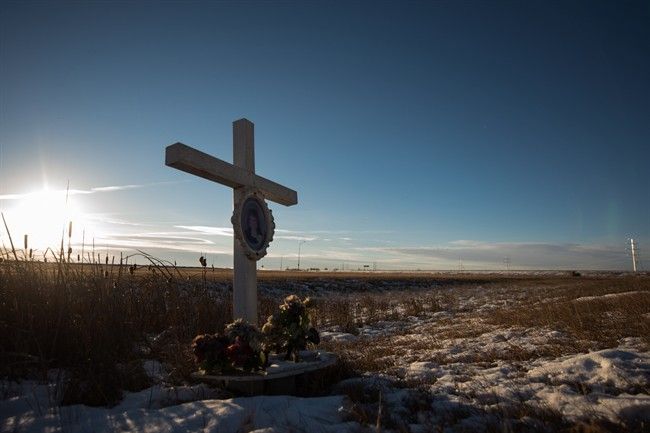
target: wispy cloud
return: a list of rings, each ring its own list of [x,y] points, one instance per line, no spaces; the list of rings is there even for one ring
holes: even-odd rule
[[[274,239],[292,240],[301,241],[313,241],[319,239],[318,237],[312,236],[306,236],[286,235],[274,235]]]
[[[320,235],[324,234],[327,235],[338,235],[361,234],[388,234],[395,233],[394,231],[386,230],[298,230],[276,229],[275,231],[279,233],[299,234]]]
[[[137,227],[144,226],[147,224],[132,221],[128,221],[124,219],[114,216],[118,214],[100,213],[87,213],[83,215],[85,219],[91,222],[95,222],[123,226],[132,226]]]
[[[422,264],[427,264],[431,267],[453,267],[461,260],[464,266],[476,269],[498,269],[503,267],[504,259],[507,257],[513,268],[542,269],[571,269],[576,268],[587,269],[619,269],[624,266],[627,259],[624,248],[610,245],[592,245],[572,243],[495,243],[464,240],[459,240],[440,246],[400,247],[360,247],[358,250],[374,254],[392,256],[407,264],[409,260]]]
[[[138,238],[122,238],[106,236],[96,238],[97,245],[103,247],[105,246],[117,251],[143,250],[149,252],[153,250],[161,251],[165,253],[164,258],[170,256],[173,260],[174,252],[201,252],[213,254],[223,254],[227,255],[233,253],[227,248],[200,242],[179,242],[179,240],[169,240]]]
[[[173,227],[197,232],[206,235],[212,235],[233,237],[233,229],[229,227],[202,226],[194,225],[177,225]],[[274,239],[293,240],[302,241],[300,240],[311,241],[319,239],[317,236],[304,235],[300,235],[296,233],[307,233],[305,232],[299,232],[287,230],[275,230]],[[284,233],[293,233],[291,234],[282,234]]]
[[[135,189],[144,188],[148,187],[181,183],[185,181],[163,181],[161,182],[157,182],[141,184],[113,185],[109,186],[95,187],[88,189],[68,189],[47,191],[47,194],[62,195],[85,195],[106,192],[111,192]],[[0,200],[18,200],[31,197],[43,195],[44,191],[40,191],[25,193],[13,193],[0,195]]]
[[[174,228],[179,228],[196,232],[206,235],[212,235],[232,237],[233,235],[233,229],[230,227],[221,227],[207,226],[185,225],[178,225]]]
[[[304,259],[322,263],[329,262],[339,264],[342,262],[368,263],[370,259],[366,253],[351,249],[331,247],[327,248],[315,247],[309,247],[310,243],[302,247],[301,256]],[[288,258],[298,258],[298,253],[297,249],[289,251],[278,251],[270,249],[268,253],[268,257],[275,258],[283,257]]]
[[[153,232],[151,233],[125,234],[112,234],[104,235],[104,238],[118,240],[142,241],[151,242],[155,242],[167,245],[173,245],[183,243],[183,244],[202,245],[211,245],[215,243],[210,240],[198,237],[186,236],[184,232],[179,233],[177,232]]]
[[[98,234],[94,239],[97,245],[105,246],[114,249],[132,250],[137,249],[146,251],[151,250],[167,251],[168,253],[177,251],[186,252],[196,252],[200,251],[208,253],[220,254],[224,254],[228,253],[228,248],[213,241],[194,231],[189,231],[158,231],[135,233],[106,233]]]
[[[154,184],[140,184],[118,185],[114,186],[96,187],[90,190],[91,193],[98,192],[108,192],[125,190],[142,188],[147,186],[158,185],[160,184],[158,183]]]
[[[313,241],[318,240],[330,242],[334,239],[349,242],[357,239],[349,236],[350,235],[357,235],[361,237],[364,235],[373,235],[394,233],[392,231],[378,230],[363,230],[359,231],[351,230],[298,230],[276,229],[274,239],[302,241]]]
[[[192,231],[206,235],[211,235],[233,237],[233,229],[229,227],[200,226],[194,225],[176,225],[175,228],[178,228]],[[298,235],[291,235],[275,234],[273,239],[277,240],[282,239],[282,240],[311,241],[317,240],[318,236]],[[288,230],[276,230],[275,233],[296,233]]]

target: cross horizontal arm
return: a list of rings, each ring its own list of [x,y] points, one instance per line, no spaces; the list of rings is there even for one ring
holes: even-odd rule
[[[166,148],[165,164],[169,166],[203,178],[235,188],[246,187],[253,187],[259,189],[267,199],[286,206],[296,205],[297,201],[297,192],[253,173],[181,143],[175,143]]]
[[[247,171],[242,169],[222,160],[197,150],[181,143],[176,143],[166,147],[165,163],[166,165],[209,180],[226,185],[233,188],[238,188],[247,185],[250,175]]]
[[[261,176],[255,175],[254,178],[254,184],[248,186],[253,186],[259,189],[268,200],[287,206],[291,206],[297,204],[297,192],[265,178]]]

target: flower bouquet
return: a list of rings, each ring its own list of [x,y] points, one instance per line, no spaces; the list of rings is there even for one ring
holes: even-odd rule
[[[299,362],[299,351],[307,348],[308,344],[316,345],[321,341],[318,332],[311,324],[311,318],[308,311],[311,305],[311,301],[308,297],[304,301],[295,295],[291,295],[286,297],[278,312],[269,317],[262,329],[262,333],[265,339],[265,350],[271,349],[278,353],[285,353],[285,360],[291,359],[295,362]]]
[[[223,374],[264,370],[266,366],[266,356],[262,349],[261,333],[254,327],[243,320],[239,319],[225,327],[224,335],[214,334],[205,334],[196,336],[192,342],[192,350],[201,370],[209,374]]]

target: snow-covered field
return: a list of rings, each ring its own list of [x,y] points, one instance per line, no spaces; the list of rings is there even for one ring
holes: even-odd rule
[[[132,431],[165,432],[296,432],[395,431],[399,432],[548,431],[650,431],[650,308],[650,285],[647,278],[629,279],[612,277],[589,280],[553,279],[516,280],[511,282],[472,281],[434,284],[409,281],[371,281],[313,280],[262,284],[264,296],[278,298],[289,292],[317,297],[317,315],[325,347],[341,356],[340,379],[323,395],[311,397],[270,396],[234,397],[203,384],[175,383],[168,373],[175,366],[153,360],[143,360],[144,366],[155,385],[138,392],[125,392],[122,401],[114,407],[60,406],[67,373],[50,370],[50,382],[4,380],[0,385],[0,431],[5,432],[109,432]]]

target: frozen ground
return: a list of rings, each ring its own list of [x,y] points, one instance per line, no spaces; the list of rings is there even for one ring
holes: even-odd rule
[[[405,432],[552,431],[575,429],[594,432],[650,431],[650,353],[647,336],[650,295],[645,284],[629,287],[625,284],[584,285],[577,289],[565,284],[527,285],[468,284],[451,287],[411,287],[387,282],[384,287],[347,291],[334,280],[319,292],[306,283],[302,290],[317,296],[335,297],[337,302],[324,305],[320,320],[325,347],[340,354],[346,365],[358,374],[334,385],[329,396],[306,398],[279,396],[221,399],[221,393],[204,385],[169,385],[165,367],[156,361],[146,361],[145,368],[157,385],[136,393],[126,393],[121,403],[113,408],[94,408],[81,405],[58,406],[61,392],[53,382],[65,383],[65,374],[51,373],[52,383],[48,386],[31,381],[3,382],[0,388],[0,431],[5,432],[108,432],[131,431],[160,432],[335,432],[376,430]],[[266,288],[273,295],[283,289]]]
[[[203,386],[169,388],[157,386],[135,393],[127,393],[120,404],[112,408],[94,408],[81,405],[65,406],[52,405],[46,387],[32,383],[24,383],[15,389],[17,393],[3,401],[0,407],[1,426],[2,432],[42,432],[51,431],[74,432],[191,432],[195,431],[216,432],[283,432],[298,428],[302,431],[321,431],[325,432],[348,431],[354,423],[339,421],[339,409],[343,404],[343,396],[331,396],[319,398],[301,398],[285,396],[271,396],[228,399],[224,400],[211,398],[212,391]]]

